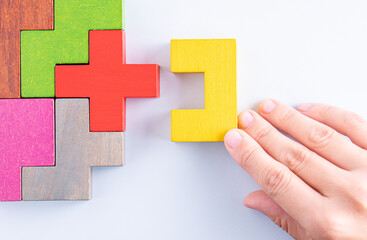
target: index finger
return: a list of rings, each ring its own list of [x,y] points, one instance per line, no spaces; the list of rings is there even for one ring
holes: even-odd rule
[[[289,215],[295,219],[304,227],[306,227],[308,223],[316,221],[310,221],[311,219],[317,217],[319,213],[314,209],[321,209],[323,195],[321,195],[308,185],[284,165],[280,163],[267,154],[256,141],[243,131],[238,129],[233,129],[228,132],[225,137],[225,145],[228,151],[238,164],[246,170],[266,193],[286,211]]]

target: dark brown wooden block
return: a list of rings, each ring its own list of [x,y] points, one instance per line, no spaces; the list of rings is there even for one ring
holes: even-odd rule
[[[53,28],[53,0],[0,0],[0,98],[20,98],[20,30],[49,30]]]

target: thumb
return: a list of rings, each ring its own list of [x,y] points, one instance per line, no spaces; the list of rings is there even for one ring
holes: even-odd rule
[[[296,239],[309,239],[305,231],[302,226],[291,217],[273,200],[263,191],[259,190],[251,193],[244,199],[244,205],[249,208],[259,211],[263,213],[277,225],[287,232]]]

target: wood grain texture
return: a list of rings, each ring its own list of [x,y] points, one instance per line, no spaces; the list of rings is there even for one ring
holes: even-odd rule
[[[54,146],[54,99],[1,99],[0,102],[0,201],[21,201],[21,168],[27,166],[53,166],[55,161]]]
[[[45,30],[53,28],[53,0],[0,0],[0,98],[20,98],[20,30]]]
[[[173,110],[171,114],[171,139],[175,142],[200,142],[223,141],[226,132],[233,128],[237,128],[236,70],[236,40],[230,39],[210,39],[206,40],[172,40],[171,45],[171,71],[175,73],[205,73],[205,109],[183,110]]]
[[[120,30],[102,30],[98,31],[90,31],[90,61],[89,65],[57,65],[55,71],[55,77],[56,97],[60,98],[74,98],[85,97],[90,98],[90,130],[93,132],[110,132],[125,131],[126,127],[126,98],[138,98],[159,97],[159,66],[155,64],[126,64],[125,49],[125,32]]]
[[[105,29],[116,29],[121,30],[123,26],[123,0],[54,0],[55,10],[55,29],[51,31],[22,31],[21,36],[21,96],[29,98],[34,97],[55,97],[55,64],[87,64],[89,57],[88,51],[89,47],[88,38],[88,33],[90,30]]]
[[[124,137],[123,133],[91,133],[89,130],[89,106],[88,99],[56,99],[56,167],[37,167],[23,168],[22,175],[22,200],[86,200],[91,198],[90,183],[91,167],[96,166],[123,166],[123,161]]]

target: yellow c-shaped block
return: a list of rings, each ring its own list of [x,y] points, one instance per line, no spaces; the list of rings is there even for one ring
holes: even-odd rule
[[[179,110],[172,110],[171,115],[171,138],[173,142],[206,142],[223,141],[226,132],[233,128],[237,128],[237,107],[236,84],[236,40],[232,39],[210,39],[206,40],[171,40],[171,71],[175,73],[205,73],[205,109]]]

